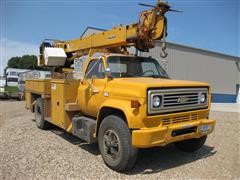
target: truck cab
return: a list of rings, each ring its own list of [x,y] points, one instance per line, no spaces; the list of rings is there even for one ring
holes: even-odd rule
[[[196,137],[201,135],[200,130],[197,129],[198,125],[204,122],[204,124],[211,124],[214,122],[209,120],[210,96],[210,89],[208,83],[174,80],[172,80],[158,62],[158,61],[150,57],[144,57],[130,56],[115,54],[109,54],[98,58],[90,60],[86,68],[85,75],[85,79],[81,81],[78,91],[78,95],[77,101],[81,111],[86,113],[86,115],[97,118],[99,124],[101,123],[103,114],[107,111],[121,111],[124,115],[130,129],[135,129],[132,133],[133,137],[133,145],[137,147],[150,147],[165,144],[172,141],[181,139],[180,136],[185,137],[190,132],[195,135],[200,132]],[[189,131],[172,133],[173,137],[169,138],[161,136],[163,139],[155,141],[153,135],[160,128],[167,129],[174,126],[175,129],[188,127]],[[139,137],[139,134],[149,135],[148,139]],[[204,133],[210,133],[213,129],[213,125]],[[142,134],[139,130],[144,129]]]

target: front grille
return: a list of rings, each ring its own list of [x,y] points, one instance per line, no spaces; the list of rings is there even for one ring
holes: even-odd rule
[[[164,94],[163,97],[163,107],[169,107],[180,106],[191,105],[198,104],[198,92],[193,92],[195,93],[187,93],[171,94]],[[184,102],[180,102],[180,98],[181,99],[185,98],[187,100]]]
[[[175,116],[171,118],[166,118],[162,119],[162,124],[163,126],[167,126],[173,124],[184,122],[193,121],[198,119],[198,115],[196,114],[190,114],[192,115],[179,116]]]
[[[180,89],[169,89],[149,90],[148,93],[148,114],[159,114],[168,112],[172,112],[190,110],[197,109],[206,108],[208,104],[207,100],[203,103],[200,102],[200,95],[204,94],[206,97],[206,99],[208,99],[207,94],[208,96],[208,89],[206,88],[190,88],[182,89],[178,88]],[[154,108],[152,102],[152,100],[154,96],[159,96],[162,101],[160,107]]]

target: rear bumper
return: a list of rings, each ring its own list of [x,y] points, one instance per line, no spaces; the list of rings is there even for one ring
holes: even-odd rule
[[[168,126],[149,128],[143,128],[139,130],[133,130],[132,133],[132,145],[137,148],[145,148],[159,146],[164,146],[170,143],[183,140],[195,138],[198,138],[207,134],[210,134],[214,129],[216,120],[204,119],[199,119],[199,120],[191,122],[183,123],[179,124],[175,124]],[[194,129],[195,126],[195,130],[193,132],[180,134],[181,135],[175,135],[174,137],[173,133],[177,130],[185,129],[190,128]],[[201,127],[204,125],[209,125],[210,127],[209,131],[203,132],[201,131]]]

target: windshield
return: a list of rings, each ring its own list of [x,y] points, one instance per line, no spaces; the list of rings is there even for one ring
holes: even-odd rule
[[[109,67],[111,72],[111,76],[115,78],[126,77],[148,77],[165,78],[169,78],[166,72],[155,59],[142,57],[134,57],[116,56],[111,56],[107,58],[108,66]]]

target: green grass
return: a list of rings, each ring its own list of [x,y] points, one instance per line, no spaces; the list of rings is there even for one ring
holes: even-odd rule
[[[9,93],[18,92],[19,91],[17,86],[12,86],[14,87],[10,86],[5,86],[5,92],[11,92]]]

